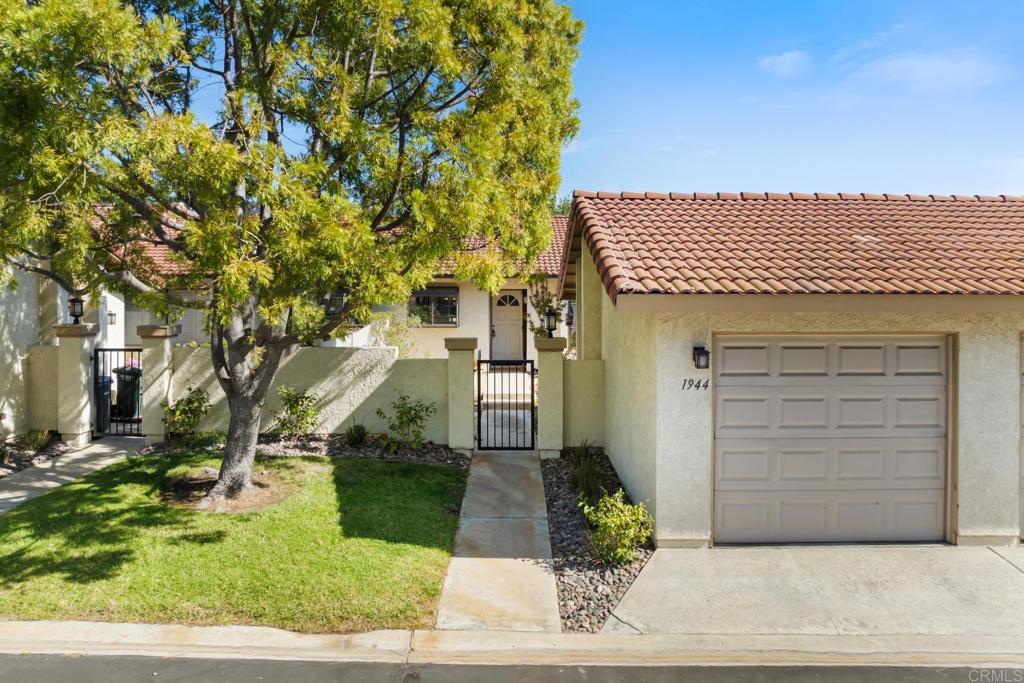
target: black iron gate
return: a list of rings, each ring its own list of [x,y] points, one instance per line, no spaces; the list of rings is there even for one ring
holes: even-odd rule
[[[534,450],[537,424],[534,363],[530,360],[513,361],[499,360],[479,360],[477,367],[477,393],[476,412],[477,448],[483,450]]]
[[[100,348],[95,350],[93,358],[93,373],[96,411],[94,425],[95,435],[111,434],[118,435],[141,435],[142,409],[142,358],[140,349],[112,349]]]

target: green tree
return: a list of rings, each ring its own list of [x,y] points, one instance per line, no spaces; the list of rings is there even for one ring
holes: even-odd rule
[[[283,358],[299,346],[369,313],[371,304],[403,301],[470,237],[485,236],[489,248],[457,255],[458,274],[490,290],[547,246],[549,209],[557,188],[560,146],[578,130],[570,74],[582,28],[567,8],[548,0],[0,0],[0,258],[12,266],[52,278],[69,291],[96,294],[102,287],[121,291],[160,313],[182,306],[205,309],[210,319],[211,358],[230,410],[228,440],[214,497],[249,488],[263,401]],[[177,276],[162,274],[150,258],[154,244],[172,251]],[[206,293],[198,302],[175,293],[198,289]]]

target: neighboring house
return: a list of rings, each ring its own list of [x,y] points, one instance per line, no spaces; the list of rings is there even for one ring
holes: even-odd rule
[[[413,293],[407,307],[395,309],[399,317],[414,315],[420,324],[409,332],[413,345],[409,354],[413,357],[445,358],[446,354],[444,343],[445,337],[474,337],[478,339],[477,356],[482,359],[509,360],[537,359],[527,320],[528,315],[535,323],[540,322],[543,311],[535,311],[529,301],[527,283],[518,278],[509,278],[499,292],[494,294],[481,290],[469,282],[455,280],[450,272],[442,272],[428,287]],[[536,271],[545,276],[545,284],[553,293],[557,288],[558,276],[563,258],[567,216],[553,216],[551,245],[537,258]],[[564,318],[563,323],[555,332],[556,336],[564,336],[566,327]]]
[[[38,275],[14,270],[17,288],[0,288],[0,442],[30,429],[51,427],[49,416],[56,411],[55,396],[51,378],[57,356],[46,352],[56,350],[57,341],[52,325],[70,322],[67,293],[50,280]],[[116,294],[105,291],[94,304],[87,301],[83,322],[99,324],[95,345],[102,347],[123,347],[125,319],[123,298]],[[35,411],[28,409],[33,402],[46,404],[37,406]],[[32,350],[40,347],[42,353],[32,354]]]
[[[577,301],[577,354],[580,359],[604,359],[606,448],[631,496],[648,504],[655,516],[659,546],[699,546],[714,542],[928,541],[1016,544],[1021,534],[1021,336],[1024,326],[1024,197],[795,194],[656,194],[576,192],[570,216],[560,293]]]

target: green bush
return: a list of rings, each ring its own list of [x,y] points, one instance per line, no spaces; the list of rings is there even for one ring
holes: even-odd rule
[[[648,541],[653,533],[652,519],[643,503],[635,505],[626,502],[624,491],[620,488],[616,493],[603,495],[595,506],[580,502],[584,515],[592,527],[592,539],[595,553],[599,560],[608,564],[624,564],[637,559],[636,549]]]
[[[309,434],[316,425],[319,417],[319,410],[316,405],[317,400],[316,396],[305,392],[301,392],[292,387],[283,386],[279,388],[278,393],[283,405],[282,411],[277,415],[276,422],[277,431],[286,437],[293,438],[304,435]]]
[[[33,452],[37,452],[41,450],[52,443],[55,437],[54,433],[47,430],[31,430],[17,437],[16,446],[21,449]]]
[[[200,423],[211,407],[208,393],[200,387],[190,388],[184,397],[170,404],[165,401],[162,405],[164,415],[163,420],[166,435],[187,442],[193,441],[198,437]]]
[[[343,432],[343,439],[348,447],[357,448],[363,445],[366,441],[368,434],[367,428],[361,423],[354,423]]]
[[[394,451],[403,446],[415,449],[420,448],[424,442],[423,434],[427,419],[435,413],[437,409],[434,403],[411,398],[405,394],[400,394],[392,404],[392,412],[390,416],[381,408],[376,411],[377,415],[388,424],[389,434],[385,440],[385,446]]]

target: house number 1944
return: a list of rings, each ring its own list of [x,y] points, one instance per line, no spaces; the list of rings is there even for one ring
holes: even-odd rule
[[[682,386],[683,390],[707,390],[709,387],[709,379],[685,379]]]

